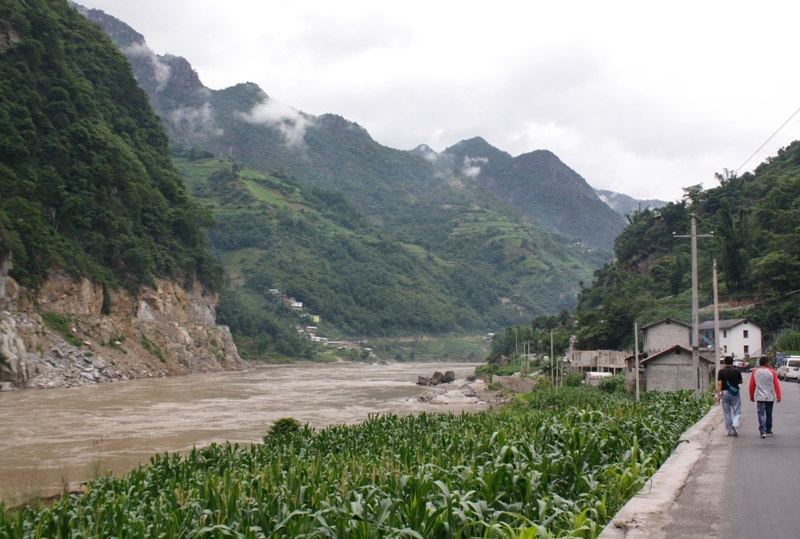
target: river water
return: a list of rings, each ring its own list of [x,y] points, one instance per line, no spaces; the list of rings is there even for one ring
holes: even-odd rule
[[[182,451],[226,440],[241,443],[259,442],[274,421],[283,417],[292,417],[318,428],[333,424],[352,424],[366,419],[369,414],[392,412],[402,415],[424,411],[477,411],[487,407],[479,405],[436,405],[408,401],[423,390],[415,384],[418,375],[431,376],[434,371],[454,370],[458,381],[474,372],[475,364],[417,363],[397,363],[392,365],[310,364],[259,367],[248,371],[203,374],[102,384],[69,389],[29,390],[0,393],[0,498],[19,499],[34,495],[50,493],[67,483],[74,487],[81,481],[106,472],[122,473],[149,459],[154,453]]]

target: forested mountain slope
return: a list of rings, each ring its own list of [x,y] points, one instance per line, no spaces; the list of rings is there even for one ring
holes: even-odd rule
[[[148,103],[147,94],[137,85],[127,61],[99,28],[84,19],[63,1],[6,0],[0,6],[0,236],[10,245],[13,261],[12,276],[24,285],[39,287],[51,268],[59,268],[106,285],[134,287],[152,282],[153,277],[198,278],[210,288],[218,287],[221,274],[208,255],[202,227],[212,225],[211,214],[189,199],[168,152],[167,134]]]
[[[704,191],[699,185],[686,188],[684,199],[655,210],[646,210],[631,216],[632,221],[614,242],[617,260],[596,271],[593,284],[581,292],[577,311],[580,321],[580,345],[584,348],[620,348],[631,345],[633,321],[646,324],[665,316],[672,316],[687,320],[691,273],[689,239],[673,239],[673,232],[688,234],[692,214],[697,216],[699,233],[715,232],[714,238],[698,239],[699,277],[701,307],[712,302],[711,274],[712,260],[718,260],[721,302],[729,307],[741,307],[735,317],[749,317],[763,327],[767,333],[794,326],[800,315],[800,241],[800,142],[794,142],[757,167],[754,172],[736,176],[727,171],[717,175],[719,186]]]
[[[503,289],[492,276],[465,264],[456,264],[440,259],[422,247],[401,243],[372,226],[341,193],[302,186],[290,178],[266,175],[223,160],[177,158],[176,162],[196,198],[213,211],[219,226],[209,234],[211,244],[224,263],[231,280],[247,292],[225,291],[242,301],[294,324],[303,323],[298,313],[291,312],[270,290],[276,289],[303,303],[303,313],[321,316],[320,331],[329,338],[347,335],[384,335],[484,329],[523,320],[519,306],[501,303],[498,291]],[[225,321],[225,304],[223,300],[221,321]]]
[[[579,244],[567,235],[551,234],[535,218],[485,189],[460,165],[445,170],[419,155],[381,146],[360,126],[332,113],[314,117],[273,101],[256,84],[246,83],[215,91],[204,87],[185,59],[152,54],[141,37],[126,25],[95,10],[87,10],[85,15],[101,24],[131,60],[135,72],[148,92],[168,131],[176,154],[185,155],[193,148],[208,149],[220,157],[231,158],[269,174],[292,178],[303,185],[344,192],[353,205],[381,232],[430,251],[433,256],[484,275],[492,275],[499,295],[508,299],[523,317],[573,307],[579,282],[589,276],[593,268],[608,259],[608,254]]]
[[[169,153],[167,135],[132,73],[129,63],[103,32],[74,11],[65,0],[6,0],[0,3],[0,390],[12,387],[72,387],[91,383],[244,367],[227,328],[215,325],[216,292],[222,284],[222,268],[212,261],[202,229],[214,225],[211,213],[189,198]]]
[[[447,149],[439,156],[443,163],[461,167],[489,191],[530,215],[549,229],[580,240],[591,247],[612,248],[614,239],[624,225],[624,220],[600,199],[584,179],[566,165],[550,151],[539,150],[514,157],[493,147],[480,137],[461,142]]]

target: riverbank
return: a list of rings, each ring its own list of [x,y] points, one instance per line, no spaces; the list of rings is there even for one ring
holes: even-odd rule
[[[0,485],[22,492],[53,489],[58,490],[63,483],[74,485],[110,470],[122,474],[160,452],[184,452],[216,442],[257,443],[277,418],[292,417],[315,428],[322,428],[332,424],[352,424],[361,422],[373,414],[392,413],[403,415],[425,412],[472,412],[484,410],[489,406],[464,402],[437,404],[409,400],[425,390],[415,384],[419,375],[440,370],[454,370],[460,386],[474,371],[476,364],[450,363],[398,363],[385,365],[308,363],[301,365],[259,366],[245,371],[193,374],[177,377],[154,377],[109,384],[88,384],[81,387],[0,393]]]
[[[34,291],[25,289],[9,278],[3,283],[4,294],[0,299],[0,391],[33,388],[66,388],[143,378],[156,378],[188,373],[244,369],[248,365],[239,356],[228,327],[214,325],[217,296],[195,283],[179,284],[157,279],[151,287],[142,287],[136,295],[124,290],[109,291],[85,279],[76,279],[55,270],[40,288]]]

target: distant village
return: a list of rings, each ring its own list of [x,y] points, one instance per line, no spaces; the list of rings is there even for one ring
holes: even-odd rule
[[[349,349],[358,349],[367,354],[363,359],[368,359],[375,356],[371,348],[363,347],[358,342],[348,341],[334,341],[318,335],[318,328],[316,325],[322,321],[320,316],[304,312],[303,302],[297,301],[296,298],[290,297],[279,289],[273,288],[269,292],[282,298],[284,302],[289,308],[301,312],[300,316],[315,325],[295,326],[295,330],[299,333],[304,334],[307,339],[312,342],[319,343],[325,346],[334,347],[340,352],[344,352]]]

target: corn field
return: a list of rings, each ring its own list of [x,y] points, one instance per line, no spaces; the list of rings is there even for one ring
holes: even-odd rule
[[[84,484],[81,493],[66,495],[51,505],[10,509],[0,506],[0,538],[328,538],[351,539],[394,538],[503,538],[596,537],[616,512],[644,484],[677,445],[680,434],[708,410],[710,400],[685,393],[648,394],[640,404],[625,396],[604,394],[590,387],[537,391],[528,403],[475,415],[423,414],[416,416],[374,416],[356,426],[332,426],[318,431],[308,428],[266,437],[263,446],[213,445],[183,455],[165,454],[152,457],[150,463],[121,476],[109,475]]]

